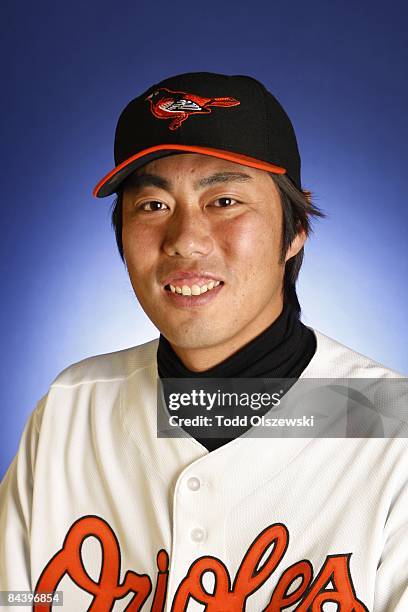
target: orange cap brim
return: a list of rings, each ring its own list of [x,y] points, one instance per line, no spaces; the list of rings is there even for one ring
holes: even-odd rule
[[[108,196],[115,192],[117,187],[120,183],[114,184],[109,190],[109,185],[116,176],[126,168],[130,171],[123,176],[123,180],[131,173],[134,162],[160,151],[174,151],[203,154],[233,162],[246,166],[278,174],[286,174],[286,169],[276,165],[241,154],[224,150],[192,145],[170,144],[163,144],[150,147],[141,151],[127,159],[110,171],[95,187],[93,191],[94,196],[100,198]],[[139,163],[136,167],[140,167]]]

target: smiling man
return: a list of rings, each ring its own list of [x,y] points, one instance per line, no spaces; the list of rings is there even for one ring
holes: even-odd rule
[[[183,362],[193,371],[207,370],[230,356],[270,326],[282,312],[283,303],[282,287],[286,261],[298,253],[306,237],[304,232],[297,234],[281,262],[283,214],[278,191],[267,172],[253,168],[245,168],[235,163],[199,154],[183,154],[163,158],[149,163],[132,175],[123,192],[123,249],[128,271],[136,295],[145,312],[174,348]]]
[[[320,610],[402,612],[408,609],[408,459],[406,437],[384,433],[391,419],[381,419],[391,398],[376,381],[392,385],[401,381],[400,375],[302,323],[295,287],[312,217],[323,216],[301,184],[299,152],[292,124],[276,98],[253,77],[190,73],[172,77],[150,87],[126,106],[118,121],[115,140],[115,167],[94,188],[97,198],[117,194],[112,216],[117,242],[138,302],[159,331],[159,338],[140,346],[82,360],[59,374],[28,420],[19,449],[0,487],[0,584],[4,605],[31,601],[41,611],[63,601],[66,610],[151,610],[155,612]],[[345,432],[322,436],[312,431],[313,417],[299,426],[291,417],[295,406],[307,412],[301,385],[314,380],[369,379],[376,388],[375,405],[360,393],[344,394],[339,384],[328,385],[322,423],[344,424],[342,408],[346,406]],[[223,391],[242,391],[244,381],[254,404],[251,418],[222,404]],[[183,415],[171,434],[163,435],[158,416],[173,410],[169,425]],[[215,394],[204,391],[210,381],[222,381]],[[268,423],[270,434],[259,435],[258,422]],[[232,423],[236,417],[241,427],[218,427],[218,421]],[[190,425],[199,418],[198,430]]]

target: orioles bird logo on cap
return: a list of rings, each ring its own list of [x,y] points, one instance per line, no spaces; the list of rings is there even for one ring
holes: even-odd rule
[[[173,131],[179,128],[184,121],[188,119],[190,115],[197,114],[207,114],[212,112],[210,106],[219,107],[229,107],[241,104],[237,99],[230,97],[224,97],[208,98],[189,93],[178,91],[173,91],[166,88],[159,88],[146,98],[150,103],[150,110],[155,117],[161,119],[167,119],[171,120],[169,129]]]

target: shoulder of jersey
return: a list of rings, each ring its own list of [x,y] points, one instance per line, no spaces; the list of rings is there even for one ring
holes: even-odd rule
[[[89,357],[70,365],[58,374],[52,383],[52,386],[59,385],[73,385],[88,382],[92,382],[124,379],[130,376],[137,371],[150,367],[156,363],[156,357],[159,338],[157,338],[140,345],[121,350]]]
[[[309,328],[315,333],[317,341],[317,349],[315,355],[304,372],[304,376],[309,377],[316,377],[373,378],[402,378],[406,376],[366,356],[313,328]]]

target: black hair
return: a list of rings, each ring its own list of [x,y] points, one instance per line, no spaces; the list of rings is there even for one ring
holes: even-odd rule
[[[283,227],[281,247],[281,258],[280,263],[284,263],[286,254],[293,240],[299,231],[303,230],[308,238],[313,231],[311,221],[311,217],[325,218],[326,214],[316,205],[312,201],[312,195],[310,191],[306,190],[299,190],[286,175],[282,175],[269,173],[277,188],[281,201],[283,213]],[[283,285],[284,301],[290,303],[300,318],[301,309],[296,290],[296,284],[303,261],[304,257],[304,247],[302,247],[298,253],[286,262]]]
[[[306,190],[299,190],[286,175],[269,173],[278,191],[281,200],[283,215],[283,227],[280,257],[280,263],[284,263],[286,253],[297,233],[303,230],[308,237],[313,231],[311,224],[311,217],[326,217],[325,213],[312,202],[311,192]],[[284,303],[290,303],[299,318],[302,312],[296,291],[296,283],[304,257],[304,246],[298,253],[286,262],[283,286]],[[123,194],[126,182],[125,180],[118,191],[115,199],[112,204],[111,215],[112,226],[115,233],[117,245],[121,259],[125,263],[122,238],[122,206]]]

